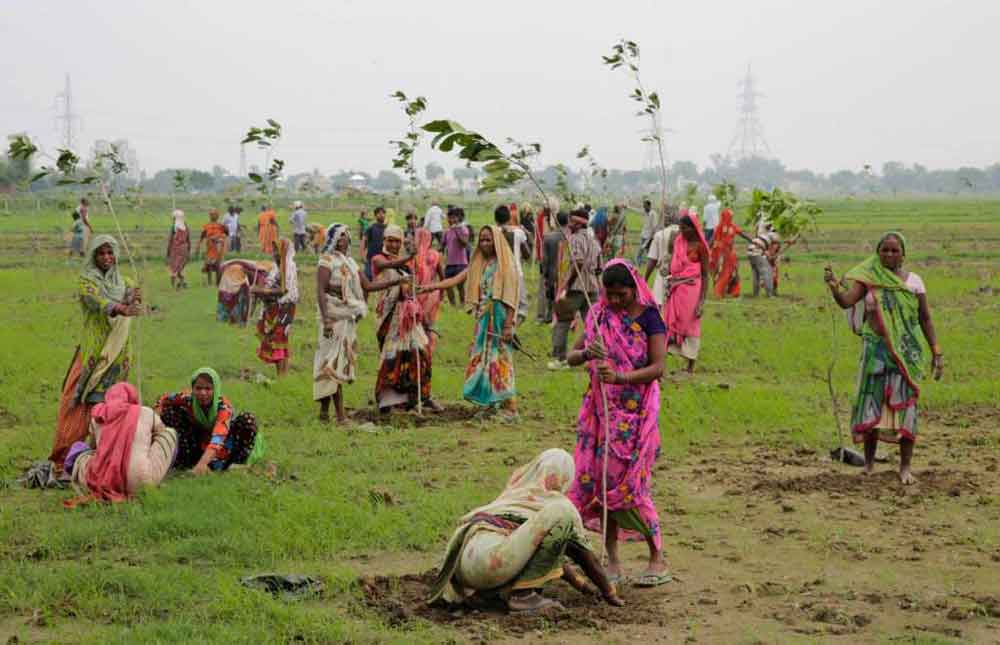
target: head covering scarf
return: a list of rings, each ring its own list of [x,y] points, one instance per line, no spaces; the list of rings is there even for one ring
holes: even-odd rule
[[[278,272],[279,287],[286,293],[278,299],[280,303],[298,303],[299,295],[297,284],[297,266],[294,259],[295,253],[294,246],[289,239],[283,237],[279,240],[277,249],[279,258],[279,263],[273,270]]]
[[[172,216],[174,220],[174,230],[185,230],[186,228],[184,211],[180,209],[176,209],[172,212]]]
[[[492,232],[495,256],[498,266],[494,276],[492,298],[500,301],[516,311],[519,303],[519,280],[513,253],[500,226],[491,225],[482,227],[479,235],[481,239],[483,233],[488,229]],[[480,300],[482,275],[489,261],[477,245],[471,258],[465,283],[466,302],[472,307],[477,306]]]
[[[919,301],[897,274],[882,264],[878,251],[887,238],[893,237],[899,240],[904,257],[907,243],[901,233],[893,231],[882,236],[876,246],[876,253],[847,272],[845,277],[864,284],[875,303],[874,310],[865,318],[861,330],[861,336],[880,336],[885,342],[895,362],[914,388],[918,390],[917,381],[923,375],[925,354],[919,323]],[[858,303],[859,307],[864,305],[863,301]]]
[[[325,238],[325,242],[321,250],[321,255],[329,255],[335,253],[337,245],[341,238],[347,237],[349,247],[351,241],[351,237],[348,227],[342,224],[334,223],[327,228]]]
[[[218,412],[219,403],[222,397],[221,384],[221,380],[217,372],[213,369],[209,367],[200,367],[192,375],[190,379],[192,388],[200,375],[208,376],[212,382],[213,388],[213,400],[207,413],[194,397],[192,391],[192,407],[194,416],[197,423],[203,428],[213,428]]]
[[[393,239],[397,239],[401,241],[405,239],[404,233],[401,227],[394,224],[390,224],[385,229],[383,235],[383,246],[382,253],[387,256],[394,257],[396,255],[389,252],[384,240]]]
[[[455,574],[458,569],[466,541],[477,529],[486,526],[483,521],[495,516],[511,515],[522,518],[526,521],[534,517],[549,504],[563,502],[561,510],[571,517],[575,534],[585,543],[585,534],[579,513],[568,500],[565,495],[575,476],[574,458],[562,449],[548,449],[533,460],[513,473],[501,494],[492,502],[471,511],[461,518],[459,526],[449,540],[438,578],[430,590],[428,604],[442,597],[449,602],[458,602],[465,598],[469,591]],[[539,545],[528,541],[519,545],[527,550],[512,554],[514,558],[527,560]],[[519,546],[511,544],[510,549]]]
[[[115,238],[105,233],[94,237],[88,246],[86,261],[79,277],[94,284],[103,296],[118,303],[124,302],[127,286],[120,272],[118,261],[119,257],[118,244]],[[116,261],[107,271],[101,271],[96,262],[96,251],[104,245],[110,245]]]
[[[88,464],[86,484],[93,498],[117,503],[127,499],[127,478],[134,436],[141,409],[136,388],[127,382],[114,384],[106,393],[105,400],[94,407],[91,413],[92,418],[100,425],[100,438],[95,455]]]

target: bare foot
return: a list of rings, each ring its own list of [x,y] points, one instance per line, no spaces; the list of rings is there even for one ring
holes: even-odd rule
[[[899,473],[900,480],[902,484],[906,486],[913,485],[917,483],[917,479],[913,476],[909,469],[901,469]]]
[[[867,476],[873,475],[874,473],[874,464],[866,464],[862,472],[862,475]]]
[[[557,601],[546,598],[533,591],[525,594],[512,595],[507,602],[509,609],[514,612],[523,612],[534,613],[550,609],[561,610],[565,610],[565,607]]]
[[[348,422],[348,418],[346,414],[338,414],[336,418],[336,422],[338,425],[342,425]]]

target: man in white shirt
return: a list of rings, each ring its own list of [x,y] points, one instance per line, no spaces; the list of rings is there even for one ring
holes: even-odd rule
[[[648,252],[648,264],[645,270],[645,278],[648,283],[650,275],[655,273],[652,291],[654,299],[660,307],[664,304],[666,297],[666,279],[669,274],[673,250],[673,243],[680,230],[676,218],[668,215],[666,219],[667,226],[654,234]]]
[[[706,240],[711,245],[714,234],[714,230],[719,223],[721,206],[716,196],[713,193],[709,198],[704,208],[703,221],[703,228]]]
[[[436,242],[440,245],[442,240],[444,228],[443,224],[444,214],[438,203],[434,201],[431,206],[426,212],[423,221],[423,227],[429,230]]]
[[[290,216],[289,220],[293,228],[293,241],[295,252],[303,252],[306,248],[306,241],[307,237],[306,230],[306,221],[307,213],[301,200],[293,202],[293,211]]]
[[[229,251],[241,251],[241,245],[239,235],[239,221],[238,208],[235,206],[229,206],[226,215],[223,217],[222,224],[226,229],[229,246]]]
[[[639,246],[636,257],[636,266],[642,266],[645,258],[647,250],[657,230],[657,219],[656,214],[653,210],[651,201],[647,199],[643,201],[643,224],[641,229]]]

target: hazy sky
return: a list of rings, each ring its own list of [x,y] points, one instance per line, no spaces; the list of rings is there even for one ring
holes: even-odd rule
[[[174,166],[238,168],[240,138],[249,126],[272,116],[286,127],[280,154],[290,171],[389,168],[393,152],[386,141],[402,134],[406,119],[389,93],[397,89],[429,98],[428,118],[451,118],[500,140],[508,136],[544,144],[544,163],[568,161],[586,143],[604,166],[641,168],[643,156],[637,132],[643,125],[626,96],[633,86],[623,73],[606,71],[600,58],[620,36],[641,44],[643,82],[662,96],[669,157],[707,164],[710,153],[726,152],[737,124],[739,83],[749,62],[763,94],[759,112],[771,150],[789,167],[828,171],[899,160],[935,167],[980,166],[1000,161],[1000,92],[992,70],[1000,56],[1000,3],[996,0],[791,0],[590,1],[506,0],[502,2],[348,0],[264,2],[234,1],[0,0],[0,79],[0,134],[26,130],[48,147],[56,144],[52,104],[68,72],[83,124],[79,147],[88,148],[95,138],[129,138],[146,172]],[[453,159],[423,150],[417,154],[419,167],[432,159],[454,167]]]

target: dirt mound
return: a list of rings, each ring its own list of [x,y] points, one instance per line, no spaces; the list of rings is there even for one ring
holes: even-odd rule
[[[396,427],[438,425],[471,421],[479,410],[470,406],[445,404],[441,412],[435,412],[425,407],[422,416],[418,416],[415,411],[402,412],[394,411],[388,414],[383,414],[373,408],[360,409],[349,413],[350,422],[358,424],[371,423],[378,426]]]
[[[832,470],[811,475],[779,479],[766,479],[752,485],[747,492],[785,494],[807,494],[816,492],[850,494],[859,494],[869,497],[879,497],[885,495],[918,495],[927,497],[945,494],[954,497],[978,492],[980,488],[973,473],[955,470],[930,470],[916,471],[917,485],[903,486],[900,482],[896,471],[887,469],[866,477],[860,470]]]
[[[633,588],[624,588],[619,592],[626,604],[620,608],[611,607],[596,597],[583,595],[561,581],[545,586],[544,595],[563,603],[565,610],[531,614],[510,613],[500,602],[476,608],[449,608],[442,606],[428,607],[425,602],[430,588],[437,576],[437,570],[430,570],[419,575],[409,574],[398,577],[368,576],[359,578],[357,583],[363,593],[366,607],[376,612],[392,626],[402,626],[414,619],[419,618],[459,629],[480,641],[495,640],[497,629],[506,635],[519,635],[537,631],[559,631],[593,629],[602,630],[617,624],[651,624],[666,625],[669,619],[663,608],[664,590],[641,590]]]

